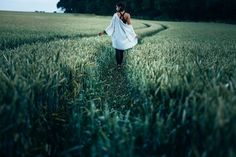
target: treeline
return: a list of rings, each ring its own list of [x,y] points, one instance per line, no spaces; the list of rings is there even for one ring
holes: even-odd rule
[[[147,18],[154,19],[191,20],[225,20],[236,21],[236,0],[127,0],[123,2],[125,2],[127,6],[127,10],[132,14],[132,16]],[[56,6],[65,10],[65,13],[90,13],[102,15],[111,15],[115,10],[115,5],[118,0],[60,0]]]

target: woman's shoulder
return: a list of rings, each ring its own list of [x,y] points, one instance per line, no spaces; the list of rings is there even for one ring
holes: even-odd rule
[[[126,18],[130,18],[130,14],[127,12],[125,12],[124,17]],[[112,15],[115,16],[116,16],[117,14],[118,18],[120,13],[118,12],[116,12]]]
[[[113,19],[115,16],[119,16],[118,15],[116,11],[113,15]]]
[[[127,12],[124,13],[128,16],[129,16],[131,15]]]
[[[130,14],[128,13],[126,13],[126,17],[129,18],[130,18]]]

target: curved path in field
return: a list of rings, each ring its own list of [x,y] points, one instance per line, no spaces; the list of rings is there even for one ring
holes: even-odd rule
[[[84,34],[66,35],[58,35],[48,36],[47,38],[41,37],[29,40],[22,40],[15,44],[6,43],[2,45],[1,44],[0,42],[0,50],[13,49],[21,46],[26,44],[28,45],[38,43],[44,43],[52,41],[61,40],[74,39],[90,37],[94,37],[98,36],[97,32],[96,34],[92,33],[93,34]],[[153,24],[149,21],[145,22],[147,23],[142,23],[143,25],[134,29],[137,31],[142,33],[139,34],[144,34],[144,32],[149,32],[158,28],[154,27],[157,25],[155,24]]]
[[[136,102],[132,95],[133,91],[131,86],[127,79],[125,65],[126,59],[126,55],[127,51],[124,52],[124,55],[123,66],[121,70],[116,69],[115,51],[113,48],[109,47],[105,47],[102,49],[106,52],[102,52],[102,54],[107,56],[101,56],[102,59],[106,58],[106,62],[99,62],[100,64],[100,78],[101,82],[103,82],[102,86],[103,86],[104,95],[100,96],[103,97],[107,102],[107,103],[116,109],[118,109],[121,111],[127,112]],[[141,41],[140,39],[139,44],[142,44],[142,39],[146,37],[154,35],[159,32],[167,29],[167,27],[163,25],[158,24],[152,25],[148,25],[147,23],[147,28],[142,32],[139,34],[141,37]]]

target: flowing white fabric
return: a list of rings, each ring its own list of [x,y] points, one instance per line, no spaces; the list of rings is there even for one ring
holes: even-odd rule
[[[115,13],[112,18],[112,20],[110,24],[105,30],[108,35],[112,37],[112,46],[117,49],[121,50],[125,50],[134,47],[138,42],[138,40],[135,33],[133,28],[132,25],[125,24],[119,17],[117,13]]]

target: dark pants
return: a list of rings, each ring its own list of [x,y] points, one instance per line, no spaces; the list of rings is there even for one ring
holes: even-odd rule
[[[116,57],[117,65],[121,65],[123,60],[123,56],[124,50],[120,50],[116,49]]]

